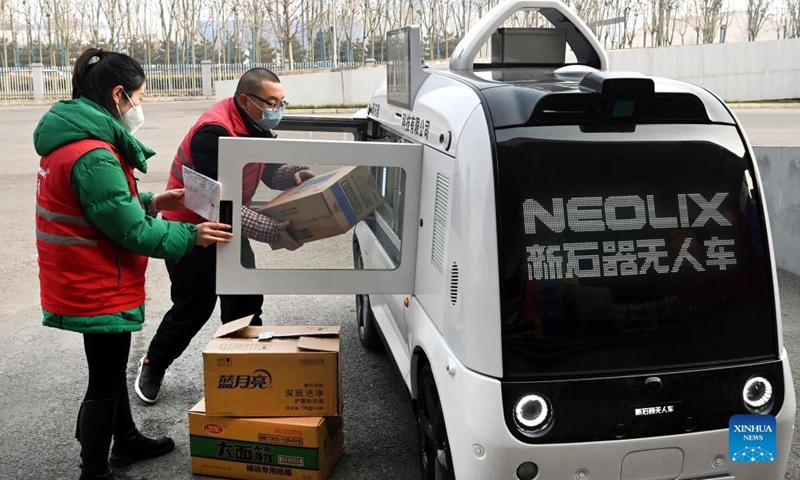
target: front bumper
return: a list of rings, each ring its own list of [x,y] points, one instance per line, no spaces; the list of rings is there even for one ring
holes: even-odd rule
[[[626,440],[546,445],[530,445],[517,440],[508,430],[503,414],[501,383],[496,379],[481,375],[467,369],[451,356],[447,366],[433,366],[444,409],[455,473],[458,480],[516,479],[516,468],[524,462],[534,462],[539,468],[539,480],[784,480],[793,433],[796,404],[787,355],[781,356],[786,384],[783,408],[777,413],[777,450],[774,463],[733,463],[728,454],[728,429],[677,435]]]

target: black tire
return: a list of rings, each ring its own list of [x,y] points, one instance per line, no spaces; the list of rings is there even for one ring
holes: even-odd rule
[[[383,349],[383,344],[378,332],[376,322],[371,307],[369,296],[360,294],[356,296],[356,312],[358,331],[358,336],[361,344],[366,348],[372,350],[379,350]],[[356,269],[363,269],[363,261],[359,252],[356,252]]]
[[[421,479],[426,480],[454,480],[455,476],[444,417],[440,400],[433,375],[429,364],[425,364],[420,374],[418,382],[418,398],[415,403],[421,473]]]

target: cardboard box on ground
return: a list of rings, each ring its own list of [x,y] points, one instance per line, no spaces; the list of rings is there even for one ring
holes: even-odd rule
[[[249,417],[283,417],[340,415],[342,411],[341,388],[340,326],[323,327],[311,326],[249,326],[252,315],[221,326],[203,352],[206,414],[214,416]]]
[[[304,480],[325,480],[343,455],[343,444],[342,417],[256,418],[234,418],[207,415],[204,400],[189,411],[191,466],[193,474],[230,478],[270,480],[290,478]]]
[[[283,192],[257,212],[280,220],[292,222],[290,232],[297,241],[304,243],[343,234],[371,213],[383,203],[383,197],[368,167],[362,166],[346,166],[325,174],[320,175]],[[275,249],[283,247],[279,245],[272,245]]]

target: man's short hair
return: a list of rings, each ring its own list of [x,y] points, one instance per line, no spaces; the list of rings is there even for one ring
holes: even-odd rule
[[[237,97],[243,93],[250,93],[260,88],[262,83],[265,82],[280,83],[280,79],[276,74],[269,70],[264,68],[254,68],[245,72],[240,79],[235,92],[235,96]]]

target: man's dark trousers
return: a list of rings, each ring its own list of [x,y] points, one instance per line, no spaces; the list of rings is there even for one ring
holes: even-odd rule
[[[172,308],[167,312],[150,344],[147,357],[154,366],[165,369],[182,354],[191,341],[212,315],[217,299],[215,284],[216,280],[216,243],[206,247],[195,246],[192,252],[179,260],[165,260],[171,283]],[[220,295],[222,324],[251,315],[255,316],[250,325],[261,325],[260,313],[262,313],[263,295]],[[246,237],[242,237],[241,263],[244,268],[255,268],[255,260],[253,251]]]

